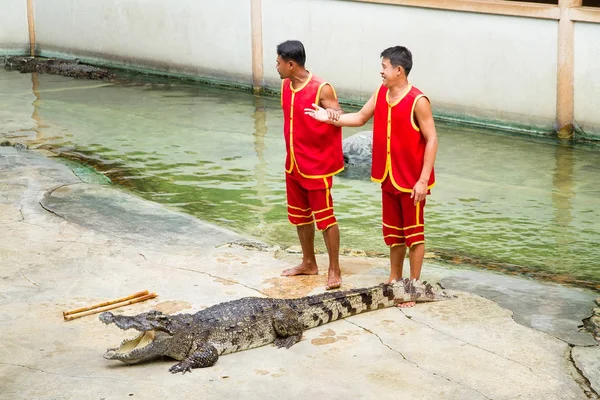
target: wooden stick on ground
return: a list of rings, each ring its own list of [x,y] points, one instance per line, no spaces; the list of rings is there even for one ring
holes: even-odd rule
[[[149,294],[148,290],[144,290],[122,298],[117,299],[104,302],[90,306],[68,311],[63,312],[63,316],[66,317],[66,316],[79,313],[97,308],[106,306],[126,301],[135,298],[143,296]]]
[[[87,311],[75,314],[64,315],[64,320],[68,321],[79,318],[81,317],[98,313],[124,306],[137,303],[157,297],[157,293],[150,293],[143,296],[133,298],[129,300],[122,302],[118,303],[110,302],[113,304],[103,307],[99,308],[95,308]]]

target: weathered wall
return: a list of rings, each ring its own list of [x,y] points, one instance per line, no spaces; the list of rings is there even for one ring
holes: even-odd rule
[[[27,3],[23,0],[2,0],[0,6],[0,55],[11,54],[26,54],[29,49],[29,39],[27,19]]]
[[[127,65],[157,69],[170,72],[189,74],[244,83],[252,83],[250,15],[250,4],[248,0],[207,1],[187,0],[170,1],[158,0],[98,0],[90,1],[68,0],[45,0],[36,2],[35,14],[36,22],[37,47],[42,55],[60,54],[100,59]]]
[[[413,52],[414,66],[409,78],[412,83],[429,95],[437,112],[489,120],[497,120],[552,129],[555,119],[556,106],[557,42],[557,21],[522,18],[354,2],[307,0],[263,0],[263,22],[265,81],[272,87],[279,85],[274,65],[276,45],[283,40],[295,38],[304,42],[307,52],[307,67],[333,83],[341,96],[362,100],[368,97],[380,83],[380,53],[384,48],[395,45],[405,45]],[[294,18],[283,17],[282,10],[294,9]]]
[[[600,24],[585,23],[581,22],[575,24],[575,85],[574,90],[575,102],[575,121],[586,135],[591,137],[600,138]]]
[[[386,47],[398,44],[406,45],[413,52],[415,64],[409,80],[430,96],[436,115],[460,120],[552,131],[556,124],[558,23],[556,19],[542,19],[352,1],[318,0],[261,0],[264,81],[267,87],[278,90],[280,83],[274,67],[277,43],[292,38],[302,40],[307,47],[309,69],[332,82],[343,99],[364,102],[380,83],[380,52]],[[162,0],[35,0],[35,26],[38,54],[45,56],[72,56],[101,64],[108,63],[252,85],[252,42],[250,0],[229,0],[221,2],[189,0],[166,1]],[[575,22],[575,120],[589,137],[600,138],[600,73],[600,23]],[[28,40],[26,0],[3,0],[0,29],[0,51],[11,49],[26,53]]]

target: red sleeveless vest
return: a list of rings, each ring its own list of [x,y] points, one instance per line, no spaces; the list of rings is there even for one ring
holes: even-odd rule
[[[310,74],[308,79],[301,88],[293,89],[290,80],[286,79],[282,80],[281,101],[284,117],[284,134],[286,145],[287,155],[285,164],[286,172],[290,174],[295,167],[302,176],[309,178],[319,178],[332,176],[344,170],[344,163],[342,149],[342,128],[318,121],[305,114],[305,108],[313,108],[312,103],[319,104],[321,88],[329,83],[320,78]]]
[[[411,192],[414,186],[420,177],[423,167],[426,142],[415,122],[414,109],[418,98],[425,97],[420,90],[409,85],[404,96],[393,104],[388,103],[388,88],[382,85],[377,92],[374,115],[373,136],[373,157],[371,179],[376,182],[383,182],[388,175],[395,188],[404,192]],[[432,188],[435,183],[435,175],[432,168],[428,183],[428,188]]]

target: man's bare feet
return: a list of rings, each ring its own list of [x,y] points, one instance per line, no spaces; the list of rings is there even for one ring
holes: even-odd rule
[[[318,275],[318,266],[314,263],[302,263],[293,268],[287,269],[282,272],[281,276],[286,276],[307,275]]]
[[[386,284],[389,284],[393,282],[397,282],[403,279],[401,277],[399,278],[391,276],[390,276],[387,281]]]
[[[399,303],[397,305],[398,308],[408,308],[413,307],[417,304],[415,303],[417,302],[411,301],[407,302]]]
[[[341,276],[341,272],[339,268],[335,269],[330,269],[328,273],[328,281],[326,286],[326,290],[328,290],[337,289],[341,287],[342,281]]]

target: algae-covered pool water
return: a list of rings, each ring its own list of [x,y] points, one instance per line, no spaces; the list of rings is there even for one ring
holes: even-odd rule
[[[282,115],[278,97],[254,95],[248,92],[174,80],[146,79],[146,84],[117,84],[0,70],[0,138],[26,142],[31,147],[45,147],[95,167],[111,180],[150,200],[165,204],[200,218],[283,247],[295,245],[297,241],[294,227],[287,223],[283,166],[285,151],[282,132]],[[427,251],[433,256],[452,262],[527,274],[600,289],[600,146],[588,144],[565,144],[548,139],[504,134],[488,130],[438,123],[439,147],[436,169],[437,184],[428,200],[426,211]],[[367,180],[340,176],[334,180],[333,195],[341,233],[341,248],[359,250],[372,254],[384,254],[388,251],[381,239],[379,186]],[[344,129],[344,138],[371,127]],[[323,248],[322,241],[317,237],[317,247]]]

